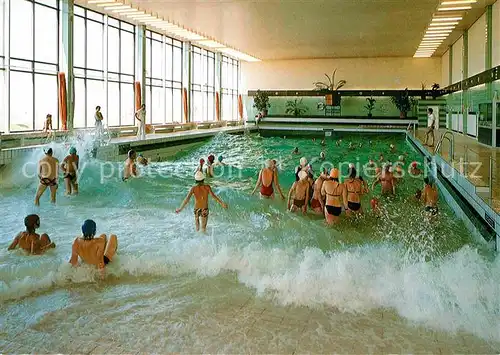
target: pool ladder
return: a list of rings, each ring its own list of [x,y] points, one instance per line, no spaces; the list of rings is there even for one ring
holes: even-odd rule
[[[454,159],[454,136],[453,132],[449,130],[442,134],[442,135],[435,149],[435,153],[440,153],[440,151],[442,147],[443,141],[446,140],[449,142],[450,149],[449,153],[450,159],[452,162]]]

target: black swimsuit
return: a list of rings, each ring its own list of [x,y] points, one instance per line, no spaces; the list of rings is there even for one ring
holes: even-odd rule
[[[357,202],[354,202],[348,201],[348,206],[349,210],[356,211],[358,211],[361,207],[361,203]],[[348,193],[352,193],[359,194],[362,192],[360,191],[350,191],[348,187],[350,185],[346,185],[348,192]]]
[[[342,211],[342,207],[341,206],[337,206],[325,205],[325,207],[327,211],[328,214],[339,217]],[[340,197],[342,195],[338,195],[330,194],[329,193],[325,191],[328,196],[336,197]],[[336,189],[337,189],[339,185],[337,185]]]

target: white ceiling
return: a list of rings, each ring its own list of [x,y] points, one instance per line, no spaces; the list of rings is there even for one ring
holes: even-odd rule
[[[421,40],[426,28],[439,4],[440,0],[134,0],[126,2],[190,29],[263,60],[276,59],[374,57],[412,57]],[[472,11],[446,43],[435,54],[442,54],[447,44],[461,33],[460,29],[475,21],[484,11],[484,5],[496,0],[479,0],[479,10]]]

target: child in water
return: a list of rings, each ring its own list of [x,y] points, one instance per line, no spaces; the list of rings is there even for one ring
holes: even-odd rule
[[[194,211],[196,232],[200,231],[200,217],[201,219],[201,231],[206,234],[206,229],[209,215],[208,200],[209,194],[214,199],[224,208],[228,208],[227,204],[226,204],[214,193],[209,185],[204,183],[205,176],[202,172],[198,171],[195,175],[195,180],[196,184],[191,188],[188,194],[182,204],[180,208],[176,209],[176,213],[180,213],[189,202],[192,196],[194,195],[195,201]]]

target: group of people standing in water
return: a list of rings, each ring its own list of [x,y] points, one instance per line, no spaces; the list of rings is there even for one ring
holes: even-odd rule
[[[315,214],[323,215],[328,225],[339,223],[343,210],[347,216],[363,214],[362,196],[370,192],[368,184],[358,172],[353,164],[349,164],[349,173],[342,182],[340,169],[334,167],[329,171],[322,169],[316,179],[311,165],[303,156],[295,172],[295,179],[286,197],[279,182],[277,161],[272,159],[266,161],[266,166],[260,170],[255,187],[250,194],[254,195],[259,190],[261,198],[273,199],[277,192],[282,199],[287,201],[287,209],[292,212],[301,212],[306,214],[309,207]],[[51,192],[51,202],[55,203],[58,184],[58,170],[62,169],[67,195],[78,194],[78,179],[79,157],[75,148],[71,147],[68,154],[60,165],[51,148],[47,149],[44,156],[39,162],[37,171],[39,182],[34,204],[39,205],[40,198],[48,187]],[[191,188],[180,206],[175,212],[180,213],[194,196],[194,214],[196,231],[206,232],[209,214],[209,196],[224,208],[229,208],[213,191],[210,185],[205,183],[205,179],[214,177],[214,166],[225,166],[223,155],[216,158],[211,153],[206,160],[201,158],[194,174],[195,184]],[[105,233],[96,238],[97,225],[93,220],[85,220],[82,226],[82,234],[73,241],[70,262],[73,266],[77,266],[80,258],[84,263],[97,266],[101,270],[112,260],[117,251],[118,240],[115,234],[108,239]],[[7,249],[12,250],[18,246],[30,254],[41,254],[55,246],[47,234],[40,235],[35,232],[40,226],[40,219],[37,214],[26,216],[24,223],[26,229],[18,234]],[[380,183],[382,195],[396,195],[396,188],[403,178],[402,168],[406,157],[401,155],[395,167],[389,162],[385,162],[384,154],[380,154],[379,162],[383,164],[383,168],[376,167],[374,161],[370,160],[367,165],[375,171],[375,178],[371,187],[372,191]],[[430,177],[424,177],[424,188],[415,192],[415,198],[423,203],[425,211],[430,218],[438,215],[438,190]],[[133,150],[129,150],[124,166],[122,180],[126,181],[140,175],[136,164],[145,166],[149,163],[147,159]],[[411,162],[408,173],[419,178],[422,174],[417,162]],[[370,203],[373,213],[380,214],[380,199],[372,198]],[[325,153],[321,152],[319,160],[325,160]],[[395,146],[390,144],[390,152],[395,153]],[[299,154],[298,147],[291,153]]]

